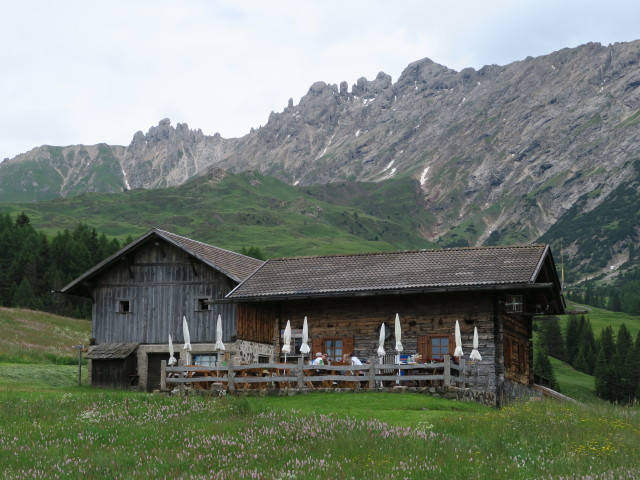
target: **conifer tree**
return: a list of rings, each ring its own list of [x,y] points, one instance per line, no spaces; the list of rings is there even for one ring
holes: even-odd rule
[[[639,399],[638,393],[640,392],[640,332],[639,332],[634,345],[629,350],[624,363],[624,367],[627,372],[625,376],[626,377],[625,392],[626,402],[630,403],[634,401],[634,399]]]
[[[33,290],[27,278],[28,277],[23,277],[22,280],[15,290],[13,296],[13,300],[12,302],[14,306],[20,308],[37,309],[39,306],[39,302],[34,296]]]
[[[569,315],[564,337],[565,341],[566,360],[570,365],[574,366],[574,361],[579,349],[580,335],[578,317],[574,314]]]
[[[559,391],[559,388],[553,367],[543,346],[537,345],[534,350],[534,374],[545,380],[549,383],[549,387],[554,390]]]
[[[582,316],[581,320],[579,348],[582,351],[585,363],[585,370],[579,370],[592,376],[595,368],[597,352],[597,345],[591,324],[589,319]]]
[[[565,343],[563,339],[562,330],[560,324],[559,318],[553,318],[551,319],[545,320],[540,323],[539,332],[539,336],[541,345],[547,353],[548,355],[561,360],[565,360]]]
[[[612,401],[611,386],[611,370],[605,356],[602,346],[600,346],[597,356],[596,365],[594,372],[595,392],[598,397],[602,399]]]

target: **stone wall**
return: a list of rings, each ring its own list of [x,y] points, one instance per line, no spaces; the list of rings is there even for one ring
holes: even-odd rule
[[[224,359],[227,360],[232,356],[236,357],[234,363],[258,363],[258,356],[269,356],[269,361],[273,360],[274,346],[239,340],[233,343],[225,343]],[[151,353],[162,353],[169,354],[168,344],[155,344],[151,345],[139,345],[136,352],[137,356],[139,381],[139,388],[143,390],[147,389],[149,364],[147,356]],[[191,355],[198,354],[216,354],[215,343],[194,343],[192,346]],[[182,344],[174,345],[175,354],[181,356],[181,362],[185,361],[185,353],[182,349]]]
[[[436,386],[438,387],[413,387],[395,386],[397,387],[368,389],[368,388],[353,389],[331,388],[316,388],[312,389],[304,388],[300,390],[293,388],[271,388],[251,390],[236,390],[236,396],[288,396],[313,393],[356,393],[377,392],[400,393],[414,393],[427,395],[444,398],[449,400],[473,402],[487,406],[496,407],[496,395],[492,392],[464,388]],[[186,390],[180,393],[177,388],[172,392],[183,394],[203,394],[226,395],[226,390],[222,389],[218,389],[207,392],[192,390]]]

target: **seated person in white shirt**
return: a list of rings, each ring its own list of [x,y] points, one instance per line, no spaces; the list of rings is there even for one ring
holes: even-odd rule
[[[349,355],[351,363],[351,365],[355,365],[357,366],[362,365],[362,363],[354,353],[355,352],[350,352]]]
[[[324,364],[323,359],[323,355],[321,352],[317,352],[316,355],[315,359],[312,361],[312,365],[322,365]]]

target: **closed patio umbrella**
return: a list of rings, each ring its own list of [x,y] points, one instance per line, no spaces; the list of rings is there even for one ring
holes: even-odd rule
[[[401,329],[399,315],[397,312],[395,319],[395,335],[396,341],[395,348],[399,355],[400,352],[403,351],[403,346],[401,342]]]
[[[478,340],[478,334],[477,327],[475,327],[474,330],[473,345],[473,349],[470,355],[471,359],[480,361],[483,359],[482,358],[478,350],[479,341]]]
[[[168,339],[170,358],[167,365],[171,366],[176,365],[177,361],[174,355],[174,348],[171,335],[169,333]]]
[[[395,348],[397,352],[397,363],[399,364],[401,363],[400,358],[400,354],[403,350],[403,346],[401,342],[401,329],[399,315],[397,312],[395,319],[395,326],[394,330],[396,341]],[[401,375],[401,370],[399,370],[397,375]]]
[[[188,326],[186,316],[183,316],[183,329],[184,345],[183,349],[187,351],[191,351],[192,349],[190,335]]]
[[[382,323],[380,328],[379,345],[377,350],[377,354],[381,357],[383,357],[386,353],[384,349],[385,333],[385,327],[384,323]]]
[[[291,352],[291,345],[290,347],[291,339],[291,329],[290,320],[288,320],[285,328],[283,342],[282,352],[286,353],[285,354],[285,362],[286,364],[287,354]]]
[[[308,323],[307,318],[305,315],[304,320],[302,332],[302,341],[300,349],[300,351],[303,355],[308,353],[310,352],[310,348],[308,344]]]
[[[215,349],[219,351],[224,351],[225,347],[222,338],[223,338],[222,325],[221,315],[218,315],[216,329],[216,338]]]
[[[455,329],[455,347],[454,356],[459,357],[464,355],[462,348],[462,345],[460,329],[458,320],[456,320]]]
[[[189,353],[192,349],[189,330],[187,322],[186,316],[183,316],[183,330],[184,344],[183,349],[187,352],[186,356],[185,363],[190,363],[190,357]]]

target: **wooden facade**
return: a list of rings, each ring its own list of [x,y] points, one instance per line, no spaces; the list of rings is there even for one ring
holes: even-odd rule
[[[97,343],[131,342],[158,344],[167,343],[168,334],[177,342],[183,342],[182,319],[186,315],[191,337],[199,342],[215,342],[215,332],[217,316],[222,315],[224,340],[229,343],[236,332],[235,304],[208,304],[209,300],[223,298],[236,284],[221,273],[191,258],[182,250],[162,242],[151,242],[128,254],[119,262],[99,276],[92,284],[93,298],[93,335]]]
[[[342,339],[342,354],[352,351],[363,360],[375,355],[378,347],[380,326],[383,322],[388,335],[384,347],[388,354],[395,354],[394,324],[396,313],[400,316],[402,331],[403,354],[421,354],[424,360],[434,358],[431,348],[434,337],[447,339],[448,354],[453,354],[455,321],[459,320],[465,353],[470,353],[474,327],[479,329],[479,348],[483,356],[483,363],[488,373],[495,377],[496,344],[493,317],[493,296],[477,292],[454,292],[433,294],[359,296],[341,298],[306,299],[252,304],[252,308],[264,311],[265,317],[270,311],[279,331],[284,330],[287,320],[291,321],[292,328],[301,330],[304,318],[307,317],[312,351],[312,357],[317,352],[326,352],[326,340]],[[238,309],[248,308],[242,303]],[[293,361],[295,355],[288,355]]]
[[[181,320],[186,316],[194,349],[204,356],[213,351],[218,314],[223,319],[223,343],[233,343],[234,354],[250,363],[280,353],[282,333],[289,319],[293,329],[301,329],[307,316],[312,353],[327,352],[335,360],[352,351],[364,361],[376,355],[381,324],[389,332],[384,347],[389,356],[395,354],[394,320],[399,313],[402,332],[403,355],[421,354],[423,361],[439,360],[454,353],[454,327],[459,322],[466,359],[471,351],[474,328],[479,332],[480,367],[498,398],[502,391],[514,392],[533,383],[532,320],[536,314],[552,315],[564,312],[564,302],[548,245],[433,250],[279,259],[263,262],[159,230],[152,230],[65,287],[61,292],[93,298],[93,336],[98,346],[129,342],[139,343],[137,368],[142,388],[156,389],[159,361],[167,358],[167,341],[170,334],[178,349],[184,341]],[[295,351],[287,359],[296,362]]]
[[[94,349],[86,356],[90,361],[90,375],[93,386],[115,389],[126,389],[137,385],[139,377],[138,374],[137,357],[135,353],[138,343],[118,343],[116,344],[105,344]]]
[[[159,230],[153,229],[62,289],[62,293],[90,297],[92,301],[92,335],[95,346],[98,350],[126,342],[137,345],[137,353],[132,360],[91,357],[92,385],[109,386],[130,386],[129,377],[137,377],[141,380],[140,388],[150,390],[159,386],[160,359],[168,360],[168,338],[172,337],[175,352],[179,352],[185,341],[183,330],[183,316],[187,319],[194,355],[214,355],[217,318],[222,320],[223,342],[229,344],[239,339],[235,304],[215,301],[221,299],[264,262]],[[246,323],[242,333],[252,337],[264,335],[263,330],[247,328]],[[273,341],[273,327],[267,341]]]

